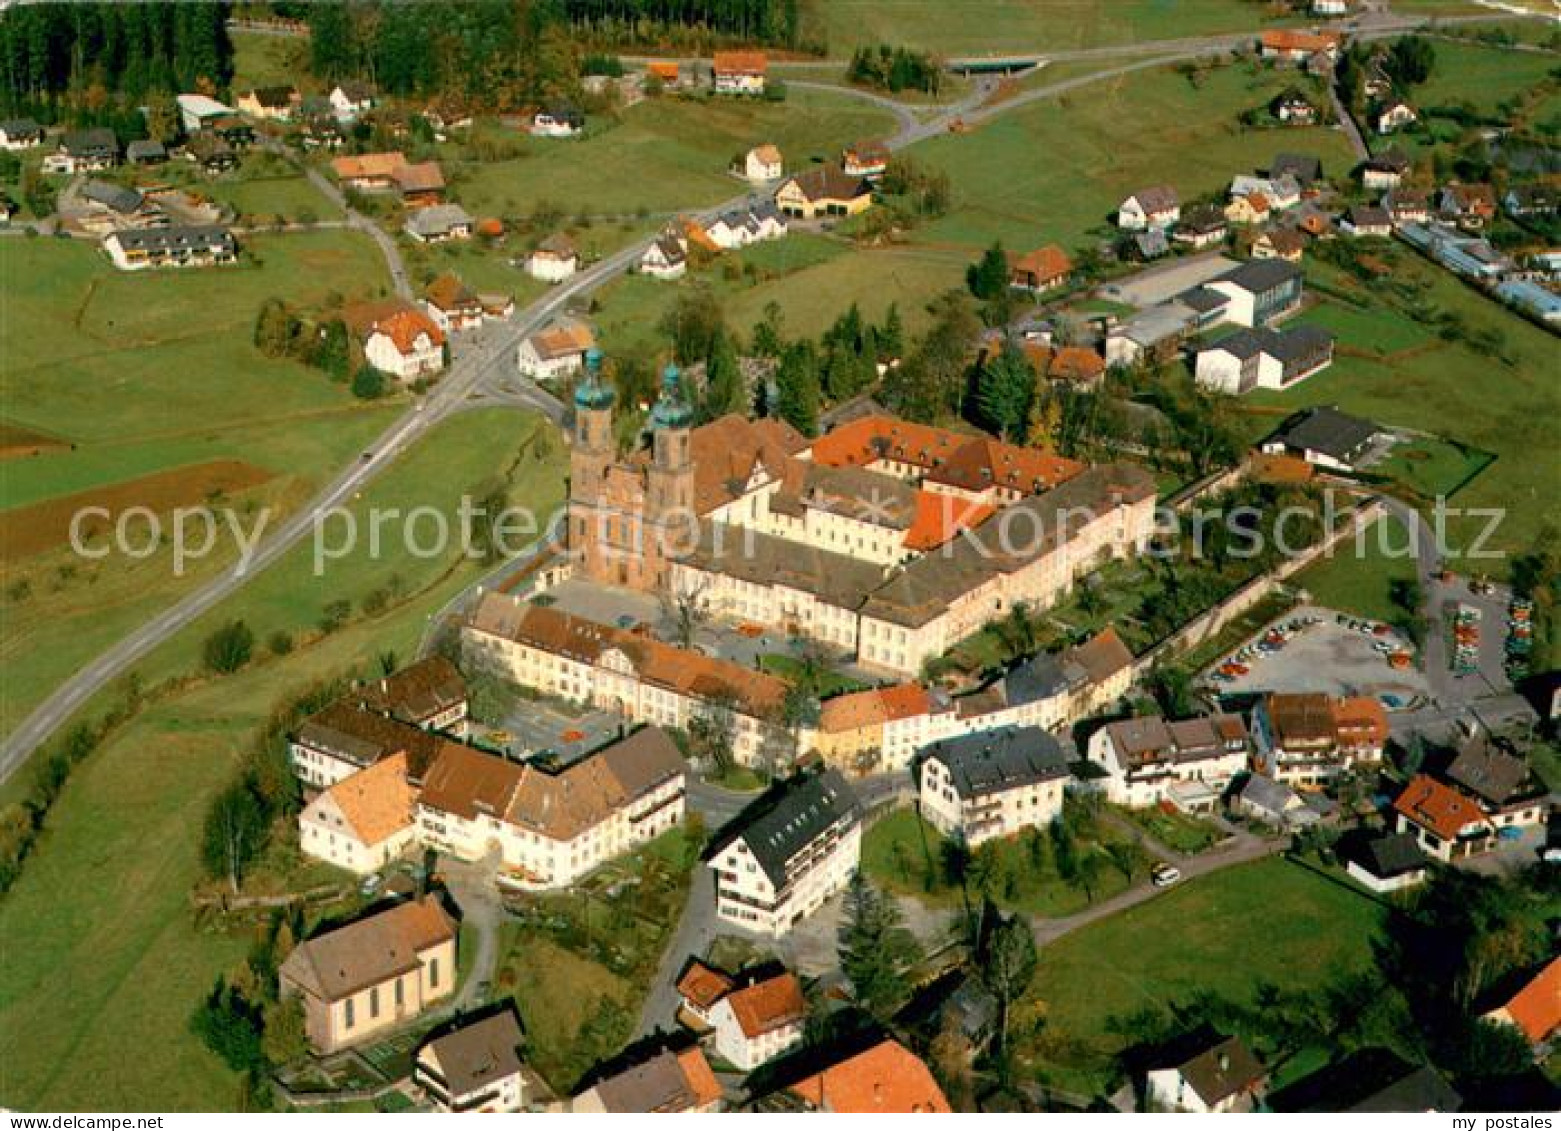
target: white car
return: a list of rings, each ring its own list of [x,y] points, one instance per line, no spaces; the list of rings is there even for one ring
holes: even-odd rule
[[[1180,881],[1182,877],[1178,869],[1170,865],[1160,864],[1151,870],[1151,880],[1154,886],[1162,888],[1169,887]]]

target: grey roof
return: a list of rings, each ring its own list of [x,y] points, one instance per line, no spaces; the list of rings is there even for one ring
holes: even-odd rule
[[[1041,727],[1008,727],[942,740],[926,748],[925,760],[939,762],[946,766],[956,792],[967,798],[1063,778],[1068,775],[1067,759],[1055,737]]]
[[[1320,406],[1306,410],[1290,420],[1275,433],[1271,439],[1292,448],[1319,452],[1346,462],[1379,432],[1378,427],[1372,422],[1345,414],[1330,406]]]
[[[1301,269],[1288,261],[1273,259],[1247,261],[1214,281],[1231,283],[1255,294],[1267,292],[1302,277]]]
[[[1196,1050],[1193,1055],[1180,1059],[1166,1058],[1170,1061],[1156,1066],[1176,1069],[1207,1106],[1212,1107],[1231,1096],[1250,1088],[1263,1078],[1265,1069],[1240,1038],[1234,1036],[1219,1038],[1217,1034],[1194,1034],[1184,1042],[1178,1042],[1173,1057],[1179,1057],[1191,1050]]]
[[[1208,233],[1225,230],[1228,226],[1228,221],[1220,209],[1211,205],[1198,205],[1183,213],[1177,230]]]
[[[417,210],[406,222],[406,227],[409,232],[423,236],[444,234],[457,227],[470,225],[474,222],[471,217],[461,206],[454,204],[441,204]]]
[[[513,1011],[506,1009],[437,1037],[422,1047],[437,1058],[439,1074],[451,1098],[475,1092],[517,1073],[522,1067],[519,1051],[523,1038],[520,1025]],[[420,1071],[428,1072],[428,1068],[419,1062]]]
[[[1179,198],[1173,186],[1159,185],[1146,188],[1132,194],[1128,199],[1136,200],[1146,213],[1154,213],[1178,208]]]
[[[131,214],[141,207],[144,197],[139,191],[100,180],[90,180],[81,188],[81,196],[121,214]]]
[[[1268,1105],[1277,1112],[1354,1113],[1430,1112],[1451,1113],[1461,1110],[1462,1099],[1436,1070],[1426,1065],[1417,1067],[1386,1048],[1370,1047],[1358,1050],[1268,1096]]]
[[[131,160],[139,160],[166,156],[166,148],[162,143],[154,139],[139,139],[129,143],[127,150],[127,157]]]
[[[1357,862],[1377,877],[1385,879],[1407,874],[1425,868],[1426,862],[1413,834],[1399,833],[1378,837],[1361,846]]]
[[[234,241],[229,229],[220,225],[200,225],[196,226],[172,226],[164,228],[120,231],[107,238],[116,239],[125,250],[138,250],[152,252],[167,252],[183,250],[208,249],[217,245],[230,252],[234,250]]]
[[[1152,229],[1144,232],[1135,233],[1133,239],[1139,253],[1144,258],[1156,258],[1168,254],[1170,250],[1169,243],[1165,231],[1160,229]]]
[[[1447,778],[1487,802],[1499,806],[1521,792],[1529,777],[1529,767],[1525,761],[1499,750],[1487,743],[1470,743],[1463,748],[1447,769]]]
[[[1318,326],[1302,325],[1287,330],[1275,331],[1262,328],[1243,329],[1207,346],[1199,352],[1224,351],[1243,361],[1264,353],[1284,362],[1306,357],[1331,344],[1333,340],[1332,334]]]
[[[106,127],[95,127],[83,130],[68,132],[62,138],[61,145],[65,152],[74,156],[82,156],[103,153],[114,155],[119,151],[118,141],[114,131]]]
[[[1283,814],[1292,802],[1297,799],[1297,795],[1286,785],[1260,774],[1252,774],[1239,790],[1238,795],[1240,799],[1265,811],[1277,815]]]
[[[1021,706],[1050,699],[1065,693],[1072,687],[1085,680],[1085,673],[1075,665],[1065,665],[1058,654],[1041,652],[1007,672],[1002,679],[1004,698],[1009,707]]]
[[[1411,164],[1410,159],[1400,150],[1395,147],[1370,158],[1364,163],[1364,167],[1368,169],[1402,173],[1408,170]]]
[[[605,1110],[611,1113],[663,1113],[680,1112],[694,1106],[698,1099],[689,1082],[676,1053],[668,1049],[662,1049],[649,1059],[599,1081],[594,1087]]]
[[[778,889],[787,880],[787,865],[796,855],[828,829],[840,822],[853,822],[860,819],[856,795],[838,771],[832,768],[792,784],[750,816],[746,814],[739,817],[736,827],[722,837],[712,852],[718,852],[739,838],[744,842],[765,874]]]
[[[19,118],[0,121],[0,131],[12,138],[24,136],[38,137],[42,135],[43,129],[37,122],[29,118]]]
[[[1349,219],[1352,225],[1358,228],[1363,227],[1382,227],[1391,226],[1392,220],[1390,213],[1384,208],[1378,206],[1358,205],[1351,208],[1349,212]]]
[[[1229,305],[1231,300],[1229,296],[1205,286],[1199,286],[1184,292],[1177,296],[1177,301],[1199,314],[1208,314]]]
[[[1186,332],[1196,319],[1197,315],[1193,309],[1179,301],[1173,301],[1144,309],[1131,317],[1113,331],[1112,335],[1126,338],[1144,347],[1150,347],[1166,339]]]
[[[1320,158],[1314,155],[1291,153],[1279,153],[1274,158],[1269,169],[1270,176],[1276,178],[1289,175],[1302,187],[1308,187],[1322,176],[1322,163]]]

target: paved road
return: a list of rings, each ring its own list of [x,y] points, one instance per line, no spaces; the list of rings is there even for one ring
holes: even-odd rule
[[[692,875],[689,896],[683,908],[677,927],[662,956],[641,1011],[635,1034],[636,1039],[653,1034],[659,1029],[671,1031],[674,1027],[679,998],[675,986],[684,964],[690,956],[705,954],[719,932],[717,919],[714,875],[708,868],[697,864]]]
[[[1342,98],[1338,82],[1330,81],[1327,85],[1328,92],[1334,116],[1340,128],[1344,133],[1357,159],[1363,162],[1370,159],[1371,152],[1357,122]]]
[[[482,1006],[490,994],[500,956],[499,943],[504,913],[493,878],[495,863],[491,860],[474,863],[463,862],[453,857],[441,856],[438,866],[448,890],[461,913],[461,925],[471,932],[463,944],[476,947],[469,974],[459,990],[453,1005],[454,1012],[459,1014]]]
[[[393,238],[375,222],[352,209],[337,185],[326,177],[315,167],[299,160],[282,146],[272,143],[266,147],[279,153],[291,163],[302,170],[309,181],[320,193],[344,210],[347,226],[368,235],[379,247],[386,261],[396,293],[401,297],[410,300],[415,296],[400,251]]]

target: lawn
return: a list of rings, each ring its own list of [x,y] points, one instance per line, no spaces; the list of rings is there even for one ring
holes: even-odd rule
[[[1077,931],[1046,947],[1029,994],[1046,1019],[1038,1035],[1024,1039],[1019,1049],[1020,1061],[1049,1081],[1090,1091],[1103,1084],[1125,1039],[1111,1031],[1112,1021],[1145,1009],[1162,1010],[1202,990],[1245,1001],[1262,981],[1288,989],[1317,987],[1368,963],[1383,912],[1372,899],[1284,860],[1272,858],[1229,868],[1172,889],[1144,904]]]
[[[1262,168],[1281,150],[1317,153],[1328,172],[1347,170],[1354,162],[1343,136],[1334,129],[1245,129],[1238,120],[1242,111],[1268,103],[1290,81],[1283,72],[1242,63],[1211,71],[1197,85],[1171,68],[1156,68],[1102,81],[1066,95],[1017,108],[965,134],[940,136],[916,147],[914,156],[946,171],[953,181],[955,201],[952,213],[916,232],[919,242],[959,244],[973,250],[999,239],[1010,249],[1030,248],[1053,240],[1071,248],[1104,231],[1112,211],[1127,194],[1151,184],[1170,183],[1186,202],[1224,189],[1234,174]]]
[[[794,684],[802,676],[802,665],[798,659],[789,655],[772,653],[759,656],[759,665],[762,670]],[[840,672],[828,671],[820,677],[817,693],[821,699],[864,690],[869,686]]]
[[[1105,46],[1253,30],[1264,24],[1270,6],[1237,0],[983,0],[977,17],[970,5],[937,0],[818,0],[811,9],[831,56],[849,56],[857,45],[884,42],[929,50],[945,56],[1019,53]]]
[[[1390,597],[1394,581],[1416,581],[1418,573],[1414,557],[1400,556],[1398,551],[1407,545],[1407,530],[1398,518],[1388,514],[1365,532],[1364,543],[1348,542],[1336,548],[1334,554],[1311,565],[1294,578],[1293,584],[1306,589],[1315,604],[1379,621],[1393,621],[1403,614]]]
[[[1200,853],[1225,838],[1227,834],[1216,825],[1179,811],[1156,806],[1147,808],[1117,810],[1123,818],[1144,831],[1151,838],[1175,852],[1190,855]]]
[[[1469,104],[1478,114],[1496,113],[1499,106],[1543,80],[1561,64],[1561,59],[1554,55],[1514,50],[1476,44],[1437,41],[1435,67],[1427,82],[1413,91],[1412,98],[1416,105],[1425,109]]]
[[[1125,889],[1129,881],[1102,856],[1093,893],[1065,883],[1057,874],[1053,850],[1043,830],[1037,838],[1030,835],[986,844],[977,849],[977,857],[989,856],[991,863],[990,895],[1000,906],[1029,915],[1059,917],[1074,914]],[[963,905],[959,885],[948,883],[942,868],[946,839],[911,809],[899,809],[871,826],[863,837],[861,868],[866,876],[887,889],[936,907],[949,908]],[[1104,846],[1127,843],[1121,833],[1101,823],[1080,839],[1086,852],[1099,853]],[[971,879],[971,900],[979,900],[978,881]],[[971,876],[977,875],[977,865],[972,865]]]
[[[292,85],[307,89],[311,88],[309,65],[309,45],[307,40],[231,29],[234,71],[232,88],[236,96],[254,87],[278,85]]]
[[[316,370],[262,357],[249,341],[254,315],[264,296],[289,293],[304,303],[379,287],[384,265],[367,239],[344,233],[257,237],[246,242],[260,262],[225,270],[125,275],[86,245],[73,241],[12,239],[0,242],[0,278],[30,282],[7,290],[7,316],[0,324],[0,355],[8,360],[0,379],[0,403],[10,426],[46,430],[71,446],[0,463],[0,507],[13,508],[212,460],[244,460],[275,476],[265,486],[231,500],[236,506],[277,508],[270,521],[299,504],[376,436],[399,410],[358,400]],[[5,639],[0,645],[0,725],[11,726],[64,676],[233,558],[234,544],[226,539],[182,581],[171,575],[167,546],[146,560],[80,561],[65,548],[8,563]],[[30,595],[19,601],[11,588],[25,582]]]
[[[441,158],[460,202],[473,214],[512,217],[532,214],[541,202],[555,203],[569,215],[656,217],[714,204],[743,193],[747,184],[725,172],[736,155],[766,141],[780,146],[788,170],[835,157],[844,145],[864,137],[882,136],[894,127],[889,113],[842,94],[798,89],[782,103],[696,97],[668,97],[646,100],[624,111],[620,123],[598,122],[580,140],[518,139],[519,156],[494,163],[464,158],[465,148],[456,142],[442,148]]]
[[[331,576],[329,593],[357,598],[388,569],[402,573],[408,597],[377,616],[359,618],[340,631],[222,679],[198,680],[146,709],[78,768],[49,818],[47,831],[18,884],[0,905],[0,932],[8,956],[0,968],[0,1055],[6,1104],[32,1110],[212,1110],[236,1104],[238,1081],[201,1047],[186,1026],[190,1011],[214,978],[247,951],[250,940],[195,928],[186,897],[199,876],[196,846],[206,804],[232,773],[252,733],[279,699],[317,677],[370,665],[384,651],[410,656],[431,612],[476,575],[477,568],[446,555],[421,561],[403,554],[376,566],[358,563]],[[507,411],[488,410],[445,423],[364,495],[363,505],[451,505],[472,478],[500,477],[513,467],[514,497],[557,503],[562,478],[557,452],[543,463],[515,458],[527,420]],[[310,585],[310,551],[304,546],[159,650],[138,668],[148,683],[195,670],[200,642],[216,622],[240,616],[263,638],[276,628],[307,633],[326,594]]]
[[[1309,261],[1308,277],[1330,290],[1322,302],[1299,319],[1333,326],[1340,333],[1338,357],[1330,368],[1286,392],[1258,391],[1242,399],[1254,439],[1270,430],[1283,414],[1310,405],[1333,405],[1384,424],[1432,434],[1468,449],[1462,456],[1445,449],[1427,452],[1429,460],[1412,459],[1413,446],[1387,468],[1408,474],[1412,486],[1450,488],[1484,451],[1497,458],[1454,496],[1448,526],[1451,544],[1466,548],[1485,526],[1486,518],[1468,512],[1474,508],[1499,508],[1502,516],[1486,548],[1506,554],[1530,545],[1546,518],[1546,504],[1561,476],[1561,456],[1549,431],[1561,405],[1561,383],[1556,382],[1555,339],[1402,247],[1390,246],[1373,253],[1390,271],[1381,279],[1360,283],[1327,264]],[[1480,345],[1443,339],[1432,320],[1440,313],[1452,314],[1473,330],[1493,334],[1505,358]],[[1491,560],[1480,567],[1501,575],[1504,562]]]

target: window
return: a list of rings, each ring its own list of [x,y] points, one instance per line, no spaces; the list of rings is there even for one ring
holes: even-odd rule
[[[429,982],[430,988],[435,989],[439,986],[439,959],[436,957],[429,961]]]
[[[344,1028],[350,1030],[355,1025],[355,1018],[354,999],[348,998],[344,1004]]]
[[[379,996],[378,987],[371,987],[369,994],[369,1011],[371,1019],[377,1019],[379,1015]]]

